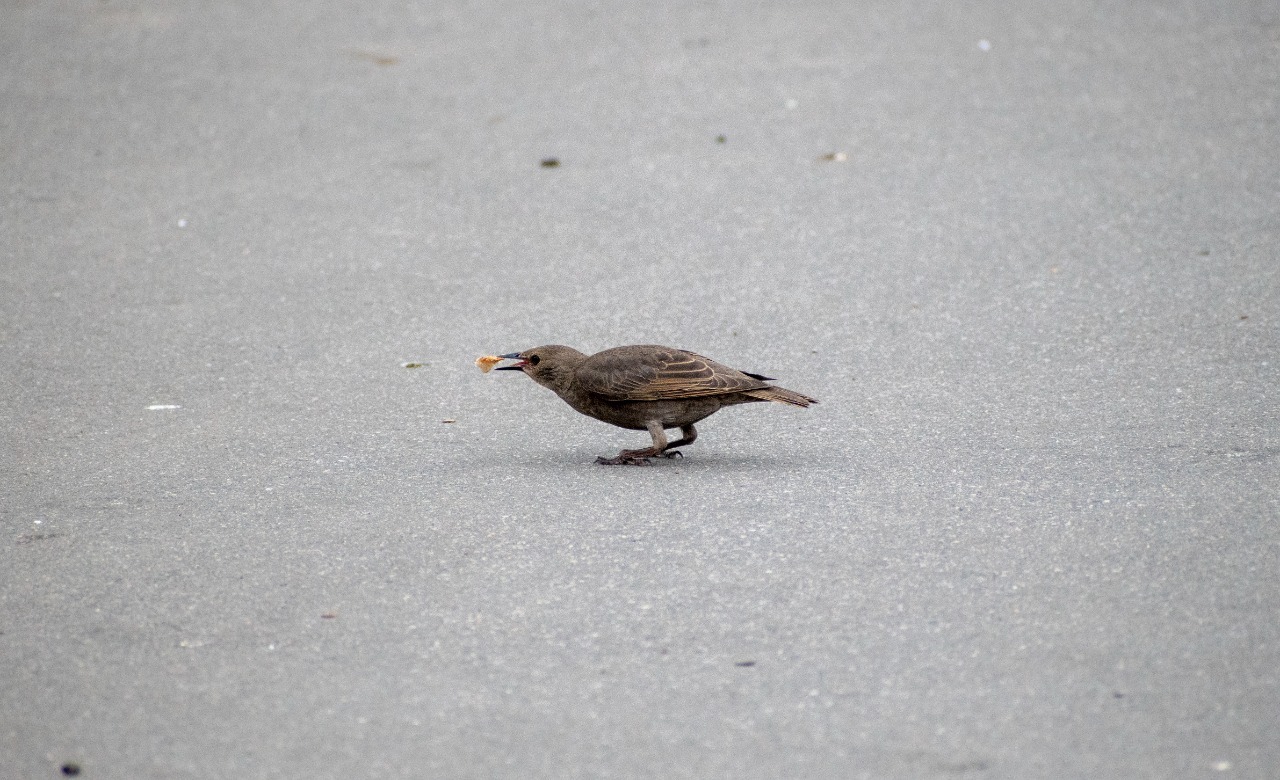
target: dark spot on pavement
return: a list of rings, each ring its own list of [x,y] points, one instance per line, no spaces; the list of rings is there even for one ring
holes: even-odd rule
[[[81,768],[78,763],[72,762],[62,764],[61,769],[61,773],[65,776],[75,777],[79,775],[81,771]]]
[[[747,660],[745,661],[741,661],[735,662],[735,666],[740,667],[752,667],[756,665],[756,661],[752,660]]]
[[[548,168],[552,168],[560,166],[560,159],[553,157],[549,157],[541,160],[540,163],[541,167]]]
[[[940,771],[953,774],[962,774],[972,772],[979,772],[986,771],[989,767],[989,762],[979,759],[953,763],[940,763],[935,767]]]
[[[18,544],[29,544],[38,541],[43,541],[53,539],[61,535],[57,533],[33,533],[21,536],[18,540]]]

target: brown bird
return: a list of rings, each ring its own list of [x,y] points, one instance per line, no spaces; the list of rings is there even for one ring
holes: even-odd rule
[[[768,384],[771,378],[730,368],[708,358],[683,350],[658,345],[636,345],[613,348],[589,356],[567,346],[547,345],[499,356],[521,362],[496,369],[522,371],[536,382],[552,390],[578,412],[622,428],[648,431],[652,438],[652,447],[622,451],[615,458],[598,457],[596,462],[608,465],[646,465],[652,456],[671,457],[682,455],[675,449],[693,443],[698,436],[694,424],[726,406],[761,401],[773,401],[803,407],[817,402],[815,398]],[[679,428],[683,438],[669,443],[664,430]]]

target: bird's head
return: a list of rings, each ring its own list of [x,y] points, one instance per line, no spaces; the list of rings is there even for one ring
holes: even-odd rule
[[[505,370],[522,371],[536,382],[557,392],[571,380],[573,371],[588,356],[570,347],[559,345],[547,345],[499,356],[505,359],[518,360],[515,364],[499,367],[494,370]]]

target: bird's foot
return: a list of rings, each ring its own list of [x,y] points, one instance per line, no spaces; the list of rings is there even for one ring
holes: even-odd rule
[[[650,457],[629,455],[624,452],[613,458],[607,458],[603,456],[597,456],[596,464],[609,465],[622,465],[645,466],[651,465]]]
[[[609,458],[600,455],[595,462],[604,465],[626,465],[645,466],[652,465],[651,458],[658,457],[669,459],[683,458],[683,453],[677,450],[669,450],[656,453],[651,449],[644,449],[640,450],[623,450],[617,457]]]

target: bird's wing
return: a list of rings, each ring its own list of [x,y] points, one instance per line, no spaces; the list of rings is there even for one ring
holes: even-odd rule
[[[588,392],[608,400],[623,401],[642,401],[685,398],[726,394],[769,387],[760,379],[723,365],[703,356],[677,349],[651,346],[613,348],[593,355],[576,370],[579,385]]]

